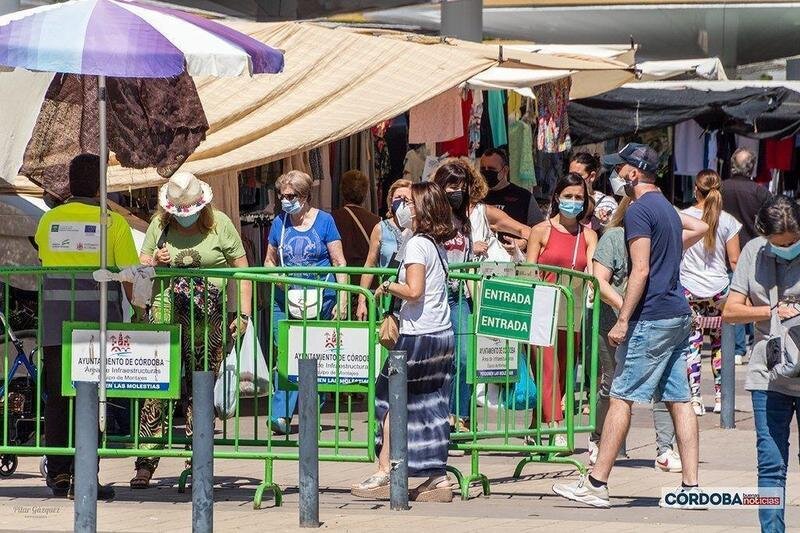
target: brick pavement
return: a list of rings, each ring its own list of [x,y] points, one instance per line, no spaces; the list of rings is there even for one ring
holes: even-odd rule
[[[321,463],[320,516],[324,529],[342,531],[412,531],[416,529],[447,531],[550,531],[560,529],[578,531],[590,528],[598,532],[681,531],[691,527],[692,531],[757,531],[757,512],[724,510],[694,511],[667,510],[656,507],[662,487],[678,486],[681,476],[653,470],[655,447],[650,410],[641,405],[635,409],[632,428],[628,440],[629,459],[620,461],[611,478],[612,510],[575,507],[550,492],[554,479],[573,478],[577,472],[565,465],[528,465],[519,481],[510,478],[519,457],[485,455],[480,464],[491,481],[492,493],[489,499],[475,495],[468,501],[457,500],[450,504],[413,504],[411,511],[391,512],[387,502],[358,501],[349,494],[349,485],[371,474],[372,465]],[[133,472],[131,459],[106,459],[102,461],[101,481],[117,486],[117,500],[98,504],[99,530],[120,532],[189,531],[191,527],[191,493],[179,494],[175,488],[182,460],[163,459],[155,480],[158,484],[148,491],[131,491],[126,485]],[[276,480],[285,490],[284,505],[276,509],[268,499],[261,510],[253,510],[251,502],[263,468],[257,461],[216,461],[215,466],[215,525],[217,531],[295,531],[298,518],[297,463],[283,462],[276,463]],[[703,486],[756,486],[755,438],[748,395],[741,388],[745,367],[736,368],[739,385],[737,430],[719,430],[718,417],[710,413],[701,418],[701,482]],[[0,531],[71,531],[73,518],[71,501],[52,498],[39,475],[37,458],[21,458],[19,470],[13,477],[0,479]],[[787,524],[800,524],[800,485],[797,460],[792,461],[789,475]],[[468,458],[450,458],[453,465],[468,469]],[[579,436],[576,445],[585,449],[585,436]],[[585,461],[584,449],[577,450]],[[797,443],[796,427],[792,442]]]

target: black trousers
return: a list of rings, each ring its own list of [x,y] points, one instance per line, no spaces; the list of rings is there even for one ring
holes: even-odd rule
[[[44,410],[44,442],[46,447],[67,447],[70,428],[69,426],[68,399],[61,395],[61,377],[62,367],[61,346],[49,346],[43,348],[44,360],[44,385],[47,399]],[[60,474],[72,474],[74,455],[47,455],[47,462],[48,477],[53,478]]]

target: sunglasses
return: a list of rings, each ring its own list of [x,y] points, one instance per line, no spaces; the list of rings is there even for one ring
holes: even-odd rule
[[[298,199],[299,195],[295,193],[291,193],[283,194],[280,193],[277,195],[279,200],[283,200],[294,201],[297,197]]]

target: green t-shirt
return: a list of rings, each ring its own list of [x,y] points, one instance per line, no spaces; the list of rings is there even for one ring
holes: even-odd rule
[[[212,269],[229,267],[232,261],[245,256],[245,252],[241,237],[228,216],[218,210],[214,210],[214,227],[207,233],[200,233],[188,235],[175,230],[171,227],[167,234],[165,244],[170,254],[172,268]],[[151,256],[155,254],[157,244],[163,232],[158,216],[151,223],[146,233],[141,254]],[[163,313],[167,313],[170,307],[166,289],[161,295],[157,295],[152,302],[156,317]],[[221,278],[208,278],[208,282],[224,290],[225,280]],[[170,317],[165,314],[160,317],[167,323]],[[155,284],[156,294],[161,288],[157,280]]]
[[[623,228],[619,227],[607,228],[598,242],[592,259],[610,270],[612,274],[610,284],[620,295],[624,296],[628,278],[628,255]],[[611,329],[616,321],[617,312],[607,304],[602,303],[601,312],[601,329],[606,330]]]

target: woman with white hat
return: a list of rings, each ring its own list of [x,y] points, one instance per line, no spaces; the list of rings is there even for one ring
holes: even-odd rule
[[[203,369],[208,358],[207,368],[217,374],[223,357],[223,337],[224,303],[221,295],[225,279],[179,275],[180,269],[247,268],[248,264],[240,235],[229,218],[212,206],[213,193],[209,185],[187,172],[176,172],[159,192],[159,209],[148,228],[140,255],[141,264],[158,267],[171,267],[178,270],[167,287],[165,281],[157,281],[150,318],[153,323],[176,323],[182,326],[181,353],[185,369],[182,396],[186,403],[186,435],[192,435],[191,376],[194,369]],[[163,400],[149,399],[144,402],[141,413],[140,437],[161,436],[166,404]],[[252,288],[250,282],[241,282],[238,309],[229,327],[232,335],[243,335],[252,312]],[[159,461],[157,457],[139,457],[136,462],[136,474],[130,483],[131,488],[146,489]]]

